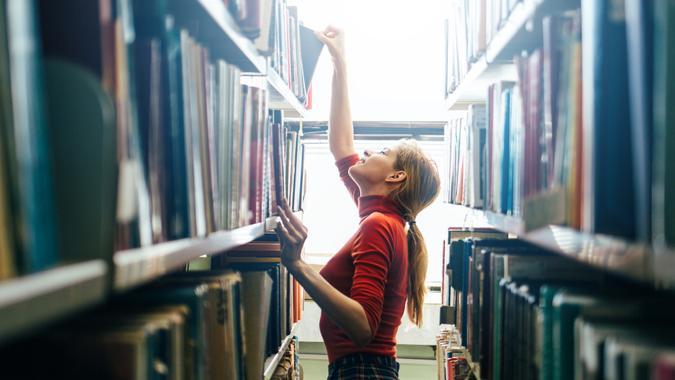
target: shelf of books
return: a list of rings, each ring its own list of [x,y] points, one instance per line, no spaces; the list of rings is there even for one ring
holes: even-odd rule
[[[675,225],[673,176],[675,81],[671,67],[675,59],[675,7],[672,2],[610,1],[494,1],[481,2],[453,1],[453,16],[469,29],[469,47],[449,45],[453,56],[462,58],[460,70],[450,67],[448,79],[461,78],[464,71],[468,82],[452,81],[460,90],[490,74],[490,65],[512,62],[516,77],[497,77],[481,90],[485,93],[451,110],[445,132],[448,188],[444,196],[450,212],[466,215],[463,225],[450,228],[443,265],[443,296],[447,314],[442,322],[450,325],[438,340],[448,348],[438,357],[439,379],[467,379],[473,367],[476,378],[502,379],[519,378],[616,378],[639,375],[656,379],[673,379],[675,336],[671,318],[675,313],[672,290],[675,283]],[[473,55],[486,61],[474,65],[477,74],[467,74]],[[489,31],[495,9],[499,9],[496,35]],[[492,45],[501,52],[490,54]]]
[[[270,242],[276,236],[264,233],[280,201],[286,198],[293,210],[302,210],[305,175],[301,127],[284,123],[284,113],[270,104],[270,88],[266,75],[268,60],[257,37],[263,33],[253,11],[265,1],[224,2],[204,0],[7,0],[0,7],[0,179],[0,340],[7,355],[7,376],[14,378],[147,378],[242,379],[264,374],[264,359],[278,352],[302,312],[301,289],[280,264],[278,243],[255,245],[255,241]],[[48,357],[41,366],[25,365],[30,352]],[[201,270],[190,264],[201,257]],[[257,79],[241,73],[258,72]]]
[[[489,1],[483,4],[462,0],[450,1],[450,12],[446,27],[446,106],[448,110],[459,110],[466,109],[467,105],[483,100],[488,86],[498,80],[516,80],[517,76],[513,62],[514,56],[541,43],[540,27],[538,23],[548,14],[559,12],[578,6],[578,2],[572,1],[537,0],[524,0],[507,2]]]
[[[656,263],[672,263],[670,250],[658,248],[672,246],[672,216],[666,210],[672,196],[664,184],[672,176],[664,164],[672,147],[665,145],[659,136],[669,136],[672,116],[657,110],[671,107],[672,101],[667,88],[656,83],[667,82],[672,75],[662,65],[670,56],[647,53],[639,38],[656,26],[670,24],[649,22],[629,16],[621,20],[607,19],[605,8],[589,7],[585,14],[579,9],[552,8],[545,1],[537,3],[529,28],[536,36],[527,47],[513,39],[505,45],[516,44],[518,52],[511,58],[517,77],[496,77],[484,90],[483,97],[464,105],[465,110],[451,111],[445,135],[449,154],[449,189],[445,197],[447,202],[481,210],[467,212],[491,226],[557,252],[659,287],[673,287],[675,272]],[[614,71],[610,73],[600,68],[610,57]],[[519,9],[529,9],[528,1],[513,6],[512,15]],[[653,82],[640,70],[649,70],[654,76]],[[654,41],[665,45],[668,36]],[[598,25],[610,25],[613,29],[605,31]],[[659,19],[649,12],[644,19]],[[568,8],[576,3],[566,2]]]
[[[0,343],[36,329],[49,323],[60,320],[73,314],[102,303],[107,293],[107,268],[103,260],[92,260],[86,262],[69,265],[64,265],[37,273],[28,275],[5,281],[0,284]]]
[[[279,364],[286,354],[292,341],[294,340],[297,334],[297,329],[298,325],[296,322],[291,330],[290,334],[284,338],[282,342],[278,352],[270,357],[266,358],[264,368],[263,380],[270,380]]]

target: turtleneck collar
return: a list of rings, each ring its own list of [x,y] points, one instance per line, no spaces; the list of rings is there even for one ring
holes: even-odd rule
[[[371,195],[367,196],[361,196],[358,201],[359,215],[362,219],[366,217],[374,212],[378,212],[396,215],[402,219],[402,210],[398,203],[387,196],[379,195]]]

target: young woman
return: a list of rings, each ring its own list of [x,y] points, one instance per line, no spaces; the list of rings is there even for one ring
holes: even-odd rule
[[[329,127],[329,144],[342,180],[359,208],[360,228],[318,274],[301,259],[302,246],[307,236],[307,228],[294,216],[286,203],[280,209],[281,222],[277,228],[282,248],[282,262],[322,309],[320,327],[329,358],[329,379],[398,379],[398,364],[396,360],[396,335],[406,304],[409,319],[421,326],[427,264],[427,253],[423,238],[415,223],[416,216],[435,199],[439,191],[439,177],[435,163],[425,156],[414,141],[403,141],[392,147],[378,152],[366,151],[360,160],[354,149],[352,122],[348,99],[343,33],[335,28],[330,27],[317,35],[326,45],[333,59],[334,69]]]

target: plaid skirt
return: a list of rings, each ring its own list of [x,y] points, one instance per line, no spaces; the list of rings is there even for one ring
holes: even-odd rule
[[[333,363],[329,365],[328,372],[328,380],[398,380],[399,364],[393,357],[366,353],[354,353],[338,359]]]

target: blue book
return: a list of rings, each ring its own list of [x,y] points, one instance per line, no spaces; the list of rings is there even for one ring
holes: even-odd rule
[[[502,117],[503,127],[503,142],[501,162],[501,190],[500,194],[501,202],[501,208],[499,211],[504,214],[508,213],[509,207],[510,183],[511,183],[510,172],[510,161],[511,156],[510,149],[510,133],[511,111],[511,98],[512,88],[505,88],[501,95],[501,103],[503,118]]]
[[[590,176],[586,175],[584,181],[591,181],[585,192],[584,210],[586,226],[591,232],[614,235],[630,239],[636,237],[635,189],[633,159],[635,151],[632,142],[630,91],[628,83],[628,65],[624,1],[619,0],[582,1],[582,25],[584,32],[583,43],[584,101],[585,135],[590,137],[589,145],[591,158],[589,163]]]
[[[655,22],[654,27],[654,88],[653,101],[654,105],[653,136],[653,203],[652,207],[653,223],[653,238],[655,244],[664,245],[675,245],[675,189],[675,71],[671,68],[675,66],[675,4],[671,1],[654,1]]]
[[[653,43],[654,16],[651,1],[631,0],[626,0],[626,19],[629,67],[629,86],[630,90],[632,134],[634,152],[633,163],[635,189],[636,237],[642,242],[650,242],[651,238],[652,147],[653,123],[653,104],[652,100],[653,88],[653,58],[654,54]]]

